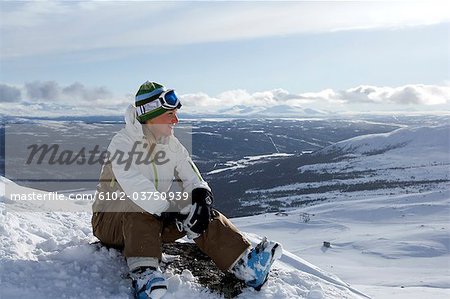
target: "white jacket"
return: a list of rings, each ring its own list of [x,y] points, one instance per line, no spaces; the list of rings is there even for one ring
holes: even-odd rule
[[[175,136],[168,137],[161,141],[157,142],[151,134],[144,135],[143,127],[136,118],[135,107],[131,105],[126,109],[125,120],[125,127],[116,134],[112,139],[108,148],[113,173],[120,186],[129,198],[136,198],[143,195],[158,192],[168,192],[174,179],[176,173],[178,178],[182,181],[183,191],[190,193],[193,189],[201,187],[211,190],[207,183],[203,180],[197,168],[190,157],[188,152]],[[142,152],[144,157],[148,154],[152,144],[154,144],[151,157],[146,161],[152,161],[156,152],[165,153],[164,163],[136,163],[137,155],[132,155],[134,161],[128,164],[124,163],[120,163],[120,159],[113,157],[114,153],[124,153],[124,160],[130,157],[129,153],[134,146],[137,152]],[[158,215],[169,207],[169,201],[165,200],[133,200],[138,206],[149,213]]]

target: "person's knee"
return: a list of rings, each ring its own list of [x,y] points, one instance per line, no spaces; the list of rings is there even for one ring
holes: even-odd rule
[[[161,235],[162,231],[162,222],[156,217],[148,213],[128,213],[124,216],[123,223],[123,234],[125,246],[124,253],[126,257],[155,257],[159,259],[161,258],[161,247],[162,239]]]
[[[121,229],[121,224],[120,215],[115,213],[102,213],[98,212],[93,215],[91,222],[93,230],[93,234],[97,237],[104,246],[121,249],[123,245],[123,241]]]
[[[136,229],[140,230],[145,229],[151,229],[160,230],[162,226],[162,222],[155,216],[151,214],[147,213],[137,212],[132,212],[128,213],[125,213],[124,217],[123,218],[123,222],[124,230],[132,229]]]

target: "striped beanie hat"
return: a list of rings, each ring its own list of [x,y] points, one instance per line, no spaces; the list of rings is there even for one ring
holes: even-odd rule
[[[167,89],[162,85],[155,82],[151,82],[147,81],[141,85],[135,97],[136,116],[140,123],[145,123],[145,121],[155,118],[160,115],[161,115],[167,111],[172,110],[161,106],[158,100],[159,96]],[[180,103],[177,108],[181,107]]]

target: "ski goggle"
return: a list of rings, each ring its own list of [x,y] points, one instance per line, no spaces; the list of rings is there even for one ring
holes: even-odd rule
[[[173,89],[163,90],[160,94],[156,99],[152,101],[136,107],[137,115],[138,117],[142,117],[145,114],[153,114],[158,115],[162,113],[166,110],[172,110],[181,108],[182,106],[180,102]],[[140,97],[145,99],[151,96],[151,92],[150,94],[146,94],[138,96],[137,99]],[[157,90],[156,92],[161,92],[161,90]]]
[[[180,100],[178,98],[174,90],[173,89],[169,89],[161,93],[161,94],[158,98],[159,101],[162,107],[169,110],[170,110],[182,107],[181,106]]]

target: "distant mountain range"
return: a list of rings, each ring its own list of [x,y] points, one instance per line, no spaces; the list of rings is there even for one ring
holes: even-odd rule
[[[226,116],[240,116],[263,117],[291,117],[314,116],[324,116],[332,114],[327,111],[310,109],[297,106],[285,105],[278,105],[270,107],[254,107],[242,105],[239,105],[228,108],[222,109],[218,111],[217,115]]]

